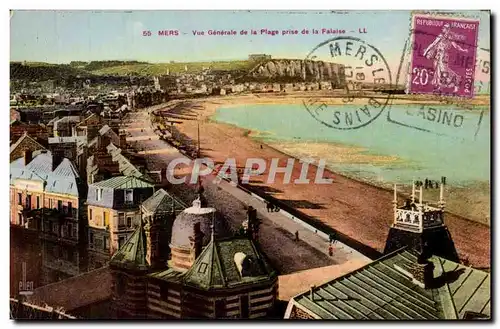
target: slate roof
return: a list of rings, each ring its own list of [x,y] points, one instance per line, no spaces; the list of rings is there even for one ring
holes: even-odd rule
[[[45,153],[41,153],[34,157],[32,161],[26,166],[24,164],[24,158],[19,158],[10,163],[10,184],[14,186],[16,178],[17,179],[40,181],[46,181],[45,191],[49,192],[79,196],[78,185],[80,177],[73,163],[65,157],[60,164],[52,172],[52,155],[50,151]]]
[[[80,117],[78,116],[65,116],[54,122],[54,130],[58,130],[58,129],[61,124],[68,125],[66,124],[76,123],[80,122]]]
[[[86,136],[56,136],[54,137],[50,137],[48,138],[48,142],[49,144],[66,143],[85,143],[86,139]]]
[[[150,277],[162,280],[167,280],[170,282],[174,282],[178,283],[182,282],[185,272],[180,272],[175,270],[171,268],[167,269],[149,274]]]
[[[312,299],[310,290],[294,297],[291,302],[298,305],[316,318],[321,319],[353,319],[412,320],[461,319],[467,311],[490,315],[490,274],[485,272],[464,266],[437,256],[433,256],[429,259],[434,265],[434,278],[440,282],[431,288],[425,289],[413,282],[406,271],[417,263],[417,257],[414,253],[402,249],[387,255],[357,270],[339,278],[326,283],[314,289]]]
[[[170,212],[173,208],[175,211],[181,211],[186,208],[184,204],[179,200],[173,197],[169,194],[163,189],[159,189],[150,197],[141,204],[145,212],[153,213],[166,211]]]
[[[143,227],[144,226],[140,225],[139,226],[125,243],[112,257],[110,261],[110,264],[118,267],[139,270],[149,270],[149,265],[146,260],[146,239]]]
[[[146,174],[142,173],[126,156],[122,154],[122,149],[117,147],[111,142],[107,147],[108,153],[112,155],[112,159],[118,163],[120,172],[126,176],[134,176],[153,183],[153,179]]]
[[[92,186],[103,188],[118,189],[124,189],[145,188],[151,188],[155,186],[150,183],[135,177],[125,176],[118,176],[109,179],[92,184]]]
[[[270,265],[251,239],[244,237],[236,237],[228,239],[212,239],[208,245],[204,249],[193,265],[186,273],[183,279],[184,284],[207,290],[225,288],[230,288],[243,285],[248,285],[275,279],[277,274]],[[237,267],[235,261],[235,253],[244,253],[251,261],[250,265],[251,273],[242,277]]]
[[[17,141],[10,146],[10,153],[11,153],[24,141],[28,141],[32,143],[33,143],[34,149],[39,150],[39,149],[44,150],[45,150],[45,147],[43,146],[34,139],[33,138],[29,136],[27,132],[25,132]]]
[[[110,139],[111,143],[114,143],[119,144],[120,140],[119,136],[107,125],[104,125],[99,131],[99,135],[102,136],[107,135]],[[89,147],[91,147],[97,144],[98,140],[98,137],[96,137],[89,142]]]

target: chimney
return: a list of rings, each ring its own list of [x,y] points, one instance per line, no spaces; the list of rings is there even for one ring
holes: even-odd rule
[[[98,135],[98,149],[102,150],[104,149],[105,151],[106,147],[110,144],[110,138],[107,136],[106,135],[102,136],[103,135]]]
[[[127,148],[126,135],[125,133],[120,133],[119,138],[120,138],[119,143],[120,145],[118,146],[122,149],[126,149]]]
[[[53,171],[60,165],[64,158],[64,153],[58,150],[54,150],[52,153],[52,171]]]
[[[161,252],[160,251],[160,235],[161,227],[157,223],[151,222],[144,226],[145,231],[146,243],[146,259],[149,265],[153,268],[157,268],[163,265]]]
[[[313,284],[310,288],[310,300],[313,301],[314,301],[314,289],[317,287],[314,285]]]
[[[409,272],[413,275],[413,282],[426,289],[428,288],[432,288],[433,283],[434,279],[434,264],[429,260],[429,256],[427,250],[427,245],[424,245],[422,251],[417,258],[417,263],[412,267],[411,267]]]
[[[249,206],[247,210],[248,234],[251,239],[257,239],[256,233],[257,217],[257,210],[251,206]]]
[[[162,168],[160,172],[160,184],[162,187],[166,187],[168,184],[167,174],[167,170],[166,168]]]
[[[193,224],[194,236],[190,238],[191,242],[190,263],[191,263],[189,267],[191,267],[194,263],[201,252],[202,251],[203,243],[203,234],[201,230],[200,223],[198,222]]]
[[[33,158],[33,152],[30,150],[25,150],[24,153],[24,164],[25,166],[29,164],[32,160]]]

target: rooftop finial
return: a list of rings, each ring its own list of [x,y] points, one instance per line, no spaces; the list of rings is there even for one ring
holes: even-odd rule
[[[206,199],[205,198],[203,194],[204,192],[204,188],[201,182],[201,179],[199,179],[198,182],[197,190],[196,192],[198,197],[197,199],[199,200],[201,208],[202,207],[206,207],[207,205]]]
[[[199,196],[197,199],[196,199],[192,202],[192,206],[196,208],[201,208],[201,201]]]
[[[416,181],[412,180],[412,191],[411,200],[413,204],[415,201],[415,182]]]

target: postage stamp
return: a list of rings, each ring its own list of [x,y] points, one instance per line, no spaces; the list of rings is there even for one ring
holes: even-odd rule
[[[411,57],[410,77],[408,81],[408,92],[418,94],[441,94],[468,97],[474,97],[474,80],[479,21],[473,20],[425,15],[414,15],[412,21],[413,50]]]
[[[338,66],[339,75],[344,76],[344,80],[335,82],[346,91],[342,100],[345,106],[341,109],[337,106],[330,106],[326,103],[320,101],[316,98],[312,98],[302,101],[306,109],[317,121],[328,127],[343,130],[357,129],[367,125],[379,117],[389,102],[390,95],[380,92],[381,87],[390,88],[392,81],[391,70],[385,58],[377,48],[356,37],[343,36],[329,39],[321,43],[310,52],[305,60],[307,62],[319,59],[329,59],[342,64]]]

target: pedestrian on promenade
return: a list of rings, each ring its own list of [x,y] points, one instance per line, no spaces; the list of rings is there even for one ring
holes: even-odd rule
[[[334,245],[330,244],[328,250],[328,252],[329,256],[333,256],[333,246]]]
[[[299,240],[299,233],[297,230],[295,233],[295,241],[298,242]]]

